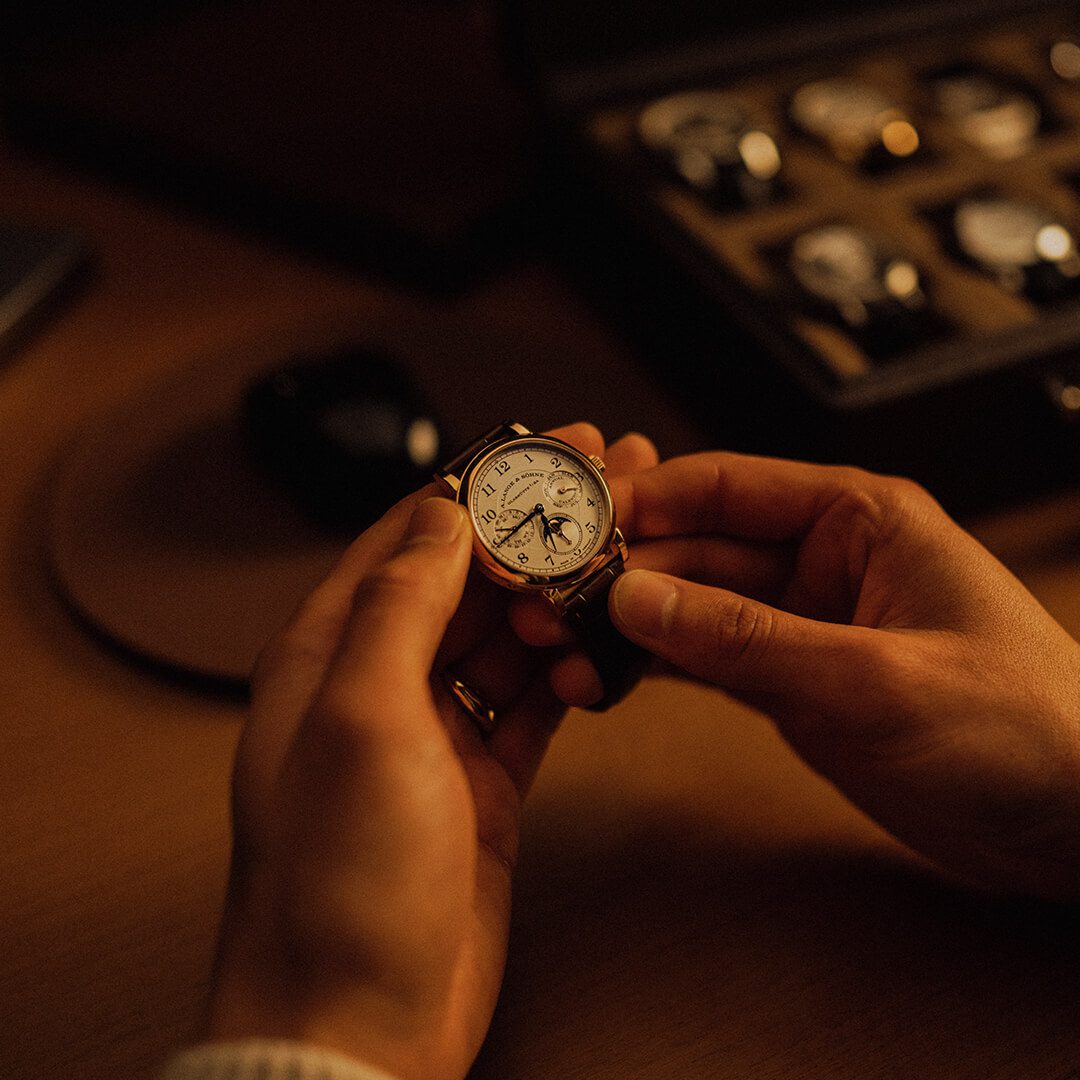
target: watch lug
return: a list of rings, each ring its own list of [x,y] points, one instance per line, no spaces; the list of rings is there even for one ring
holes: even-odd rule
[[[612,543],[618,555],[622,558],[624,562],[628,559],[628,547],[620,529],[616,528],[613,533],[612,539]]]
[[[452,497],[456,497],[460,488],[460,478],[451,474],[438,474],[436,480],[447,488],[449,493]]]
[[[519,435],[527,435],[532,434],[530,429],[518,422],[513,422],[506,425],[515,431]]]
[[[543,590],[543,595],[553,606],[561,618],[565,613],[568,601],[572,597],[574,590],[562,590],[556,587],[554,587]]]

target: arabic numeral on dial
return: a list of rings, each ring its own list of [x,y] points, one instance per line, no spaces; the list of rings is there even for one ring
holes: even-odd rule
[[[482,494],[487,497],[492,497],[495,493],[495,489],[493,485],[489,484],[485,484],[481,489]]]
[[[490,523],[496,521],[497,514],[494,509],[489,509],[483,513],[483,521]]]
[[[511,470],[511,462],[503,460],[495,464],[495,472],[499,475],[504,475]]]
[[[553,467],[557,469],[561,467],[561,460],[557,457],[552,457],[550,460]]]
[[[527,461],[531,464],[534,460],[532,456],[530,456],[527,452],[523,452],[523,455]]]
[[[591,522],[586,522],[586,529],[591,533],[595,533],[595,525]]]
[[[590,507],[595,507],[596,503],[592,498],[588,498],[587,501],[587,505]]]
[[[523,552],[519,552],[517,556],[519,562],[523,564],[528,562],[528,557],[527,553]]]
[[[544,561],[548,564],[554,566],[554,559],[552,555],[547,554]]]

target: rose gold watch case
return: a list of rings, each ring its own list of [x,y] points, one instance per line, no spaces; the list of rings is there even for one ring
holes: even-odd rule
[[[615,556],[626,557],[626,547],[615,521],[615,507],[607,484],[603,476],[603,461],[586,454],[562,440],[548,435],[520,434],[496,442],[485,448],[473,458],[463,470],[455,488],[453,477],[444,475],[443,479],[454,492],[455,500],[467,509],[472,478],[486,461],[497,454],[504,452],[509,445],[517,442],[549,446],[563,453],[570,452],[596,480],[602,498],[608,528],[598,547],[597,553],[583,565],[567,573],[548,575],[531,575],[512,570],[496,560],[482,540],[469,513],[469,519],[473,529],[473,550],[477,563],[486,576],[508,589],[523,592],[545,592],[561,594],[567,585],[585,581]]]

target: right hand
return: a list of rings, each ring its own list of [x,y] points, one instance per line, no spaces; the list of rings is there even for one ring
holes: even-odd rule
[[[857,471],[716,452],[672,460],[617,482],[616,496],[624,529],[631,538],[632,567],[612,589],[611,614],[625,635],[693,676],[712,682],[767,712],[798,753],[894,835],[951,870],[982,882],[1063,899],[1080,899],[1080,648],[1011,573],[945,514],[929,494],[910,482]]]

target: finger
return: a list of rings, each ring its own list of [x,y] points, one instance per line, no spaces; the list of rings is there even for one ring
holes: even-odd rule
[[[630,474],[654,467],[659,463],[659,454],[654,444],[645,436],[639,433],[633,432],[624,435],[610,445],[603,455],[609,481],[615,477]]]
[[[567,706],[584,708],[594,705],[604,697],[604,688],[602,680],[593,662],[585,652],[579,649],[575,649],[556,660],[551,666],[549,680],[554,694]]]
[[[403,541],[396,553],[365,576],[356,590],[353,607],[340,644],[309,715],[316,723],[324,716],[330,725],[363,723],[368,735],[385,734],[396,741],[406,738],[409,720],[416,720],[422,733],[424,716],[432,712],[428,680],[441,639],[461,598],[469,563],[470,545],[464,510],[447,499],[433,498],[424,501],[412,516]]]
[[[683,534],[718,533],[750,539],[781,541],[801,538],[836,499],[851,498],[857,509],[872,510],[876,490],[890,480],[848,467],[826,466],[717,451],[671,459],[652,469],[614,480],[622,525],[629,537],[667,536]]]
[[[779,695],[844,713],[884,681],[878,664],[877,631],[808,620],[726,590],[683,581],[674,577],[643,570],[625,573],[612,587],[611,610],[614,623],[627,637],[687,672],[729,690],[749,695]]]
[[[295,611],[289,621],[268,643],[258,658],[251,679],[253,697],[275,692],[281,685],[292,685],[300,700],[306,700],[322,678],[344,628],[358,583],[369,567],[388,557],[398,545],[412,515],[420,503],[436,494],[438,489],[433,483],[403,498],[348,546],[332,569]]]
[[[559,616],[551,602],[541,597],[529,597],[516,598],[508,610],[509,622],[517,636],[524,642],[535,647],[547,647],[570,644],[576,639],[574,633]]]
[[[717,537],[702,536],[638,541],[631,551],[630,568],[657,571],[702,584],[726,588],[768,603],[778,603],[788,587],[795,566],[795,549],[789,544],[760,543]]]
[[[576,422],[571,424],[558,427],[548,430],[547,434],[563,440],[576,448],[584,454],[602,456],[605,452],[605,441],[603,435],[595,425],[585,422]]]
[[[545,661],[543,655],[520,640],[503,616],[490,631],[487,637],[472,648],[456,662],[450,670],[454,676],[459,678],[484,701],[499,711],[513,703],[522,693],[524,688]]]
[[[628,565],[633,568],[655,570],[699,583],[723,587],[765,602],[778,603],[788,587],[794,567],[794,552],[789,545],[753,543],[717,537],[678,537],[674,539],[639,541],[632,548]],[[573,633],[559,617],[549,602],[538,597],[525,597],[514,601],[509,611],[510,624],[522,641],[537,647],[551,647],[571,644],[575,639]]]
[[[522,797],[526,794],[533,781],[552,738],[567,709],[549,687],[546,671],[537,674],[527,686],[516,704],[507,711],[488,740],[488,751],[503,768]]]

